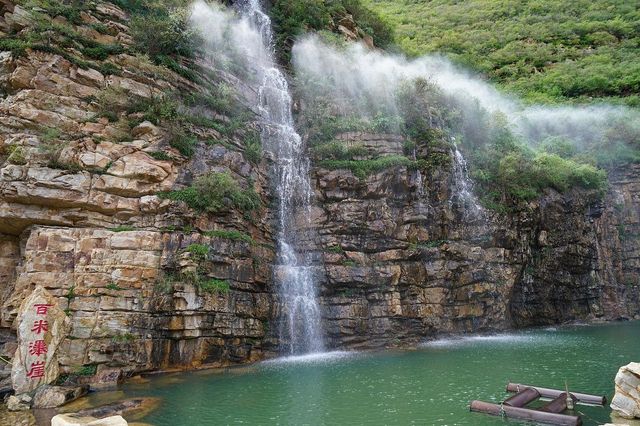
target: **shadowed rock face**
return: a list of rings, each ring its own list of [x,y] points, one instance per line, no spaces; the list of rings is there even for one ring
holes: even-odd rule
[[[325,276],[322,293],[329,333],[335,346],[373,347],[414,343],[436,333],[474,331],[561,323],[566,321],[629,318],[638,315],[639,254],[638,221],[640,167],[634,166],[611,172],[611,188],[602,202],[591,202],[592,194],[576,189],[563,195],[551,190],[523,211],[508,217],[488,213],[474,217],[468,215],[469,207],[456,198],[455,166],[444,165],[420,174],[399,166],[361,179],[346,170],[314,169],[319,202],[314,219],[322,239],[325,265]],[[383,155],[397,152],[403,141],[390,137],[350,134],[349,139]]]
[[[122,53],[108,59],[123,70],[122,75],[104,75],[95,68],[82,69],[58,55],[27,50],[21,57],[0,53],[0,134],[0,356],[11,357],[15,351],[15,320],[20,302],[40,283],[66,309],[72,324],[69,336],[58,348],[61,372],[74,376],[83,365],[98,378],[120,370],[127,373],[173,367],[196,367],[204,364],[221,365],[253,361],[270,354],[278,344],[273,320],[280,315],[273,282],[275,216],[267,155],[257,165],[247,160],[244,153],[244,129],[226,136],[211,128],[193,128],[203,141],[189,159],[167,144],[171,129],[145,121],[131,129],[95,116],[97,107],[92,99],[109,86],[144,99],[171,89],[188,93],[204,88],[165,69],[151,76],[139,59]],[[602,202],[590,202],[591,194],[578,190],[562,194],[550,191],[515,215],[470,214],[469,201],[460,196],[454,156],[447,148],[434,153],[442,160],[419,173],[399,165],[360,179],[348,170],[313,168],[311,176],[316,200],[310,214],[320,242],[305,242],[324,263],[319,275],[323,321],[330,346],[356,348],[412,345],[436,333],[480,331],[581,320],[628,318],[640,314],[640,165],[610,172],[610,187]],[[183,204],[158,198],[157,192],[187,187],[198,177],[211,171],[226,172],[242,185],[252,185],[264,205],[251,216],[229,208],[214,214],[197,213]],[[363,159],[403,153],[403,138],[391,135],[349,133],[340,138],[368,150]],[[86,13],[111,28],[110,37],[126,45],[130,42],[125,13],[106,3]],[[24,13],[6,1],[0,4],[0,31],[25,27]],[[207,292],[189,280],[170,277],[193,272],[228,283],[229,289]],[[232,83],[250,105],[257,96],[223,73],[219,78]],[[191,244],[205,245],[209,250],[201,259],[186,250]],[[62,143],[57,160],[68,167],[52,162],[47,149]],[[417,156],[427,159],[432,153],[429,147],[417,146]],[[243,238],[230,237],[228,233],[203,233],[210,230],[242,232]],[[89,31],[89,25],[76,26],[96,39],[107,35]],[[42,127],[59,129],[63,135],[43,133]],[[158,159],[157,151],[165,152],[172,160]],[[0,370],[0,380],[9,376]]]

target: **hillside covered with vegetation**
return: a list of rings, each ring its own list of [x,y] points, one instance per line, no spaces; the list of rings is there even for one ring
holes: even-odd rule
[[[408,54],[442,53],[451,59],[484,74],[505,89],[533,102],[555,102],[571,100],[589,102],[596,98],[605,98],[609,102],[617,102],[632,106],[640,106],[640,13],[637,2],[622,0],[578,0],[569,2],[560,0],[497,1],[475,0],[460,2],[441,0],[365,0],[364,3],[377,12],[393,26],[398,44]]]

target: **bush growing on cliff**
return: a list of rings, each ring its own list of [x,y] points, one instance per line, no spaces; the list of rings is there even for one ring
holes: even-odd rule
[[[340,20],[350,14],[359,28],[366,34],[372,37],[376,46],[384,48],[390,45],[393,40],[393,32],[390,26],[376,14],[362,5],[361,0],[275,0],[270,11],[274,27],[276,47],[284,62],[288,63],[290,59],[290,53],[293,43],[297,37],[308,31],[317,31],[332,30],[336,28]]]
[[[234,208],[244,212],[250,212],[259,208],[261,204],[261,200],[250,184],[248,189],[242,189],[232,176],[228,173],[211,172],[196,179],[191,187],[181,190],[160,193],[159,197],[177,201],[183,201],[192,208],[199,211],[211,213],[217,213],[230,208]]]

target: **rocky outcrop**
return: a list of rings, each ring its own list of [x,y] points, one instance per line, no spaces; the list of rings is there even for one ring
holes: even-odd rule
[[[98,419],[88,416],[83,416],[72,414],[58,414],[52,418],[51,423],[52,426],[121,426],[127,426],[128,424],[126,420],[121,416],[114,416]]]
[[[21,302],[17,314],[16,326],[17,330],[18,346],[13,357],[11,376],[13,389],[18,394],[30,392],[42,385],[50,384],[57,379],[59,371],[60,344],[67,338],[70,322],[65,313],[51,294],[38,284],[33,291],[19,299]]]
[[[468,332],[585,320],[631,318],[640,314],[638,291],[639,287],[637,228],[638,224],[640,167],[633,166],[612,173],[610,189],[602,202],[596,194],[576,189],[563,194],[550,190],[526,208],[507,217],[484,210],[472,199],[465,199],[456,169],[456,157],[446,150],[436,153],[417,147],[427,159],[434,154],[450,156],[450,161],[418,172],[399,165],[361,179],[348,170],[314,169],[319,203],[314,218],[320,234],[325,266],[322,294],[328,332],[334,346],[373,347],[410,344],[439,333]],[[348,134],[337,137],[355,146],[367,147],[363,160],[402,153],[403,139],[389,135]],[[622,238],[621,229],[630,237]]]
[[[615,394],[611,403],[611,407],[615,414],[626,419],[640,418],[640,363],[636,363],[632,362],[627,365],[620,368],[615,378]]]
[[[39,285],[52,295],[71,323],[69,335],[59,347],[60,382],[70,386],[88,384],[97,389],[115,385],[130,373],[172,367],[192,368],[204,365],[223,365],[252,361],[264,355],[272,311],[269,266],[273,257],[272,214],[264,207],[251,214],[225,208],[215,214],[196,212],[183,203],[159,198],[160,193],[189,187],[198,177],[213,171],[226,174],[243,187],[251,186],[265,206],[270,198],[266,161],[246,160],[244,139],[254,129],[250,118],[238,129],[225,132],[206,124],[189,124],[187,129],[194,138],[191,158],[172,146],[172,140],[183,136],[170,124],[147,118],[143,112],[128,112],[131,104],[157,105],[176,93],[207,93],[216,82],[229,77],[205,63],[190,66],[200,75],[198,84],[155,64],[131,49],[97,60],[84,56],[76,49],[54,52],[27,48],[20,52],[1,52],[0,65],[0,235],[0,353],[10,360],[16,349],[16,330],[20,303]],[[101,44],[131,46],[127,14],[107,1],[83,6],[82,25],[55,18],[70,30]],[[30,12],[9,1],[0,3],[0,31],[13,34],[31,26]],[[223,123],[229,123],[231,118],[197,105],[196,110]],[[191,246],[206,247],[207,255],[194,255],[187,249]],[[187,106],[180,105],[182,115],[191,113]],[[6,371],[0,369],[0,389]],[[96,23],[107,30],[95,31]]]

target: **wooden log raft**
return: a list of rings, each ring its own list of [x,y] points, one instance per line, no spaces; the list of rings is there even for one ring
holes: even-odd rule
[[[531,388],[536,390],[542,398],[555,399],[559,397],[564,391],[527,385],[522,384],[508,383],[506,388],[507,392],[519,392],[527,388]],[[570,392],[575,399],[577,403],[593,405],[599,405],[603,406],[606,405],[607,400],[605,396],[600,396],[587,394],[576,392]]]
[[[484,413],[499,416],[504,415],[510,418],[533,421],[543,423],[564,426],[578,426],[582,425],[582,421],[579,416],[567,415],[530,409],[497,404],[474,400],[471,402],[470,409],[471,411]]]
[[[540,396],[539,392],[532,388],[525,388],[519,392],[504,401],[503,404],[504,405],[515,407],[524,407],[529,403],[539,398]]]
[[[560,413],[568,409],[567,402],[567,393],[563,391],[559,396],[540,408],[538,410],[543,411],[554,413]],[[573,401],[573,406],[577,402],[576,398],[569,392],[570,397]]]

